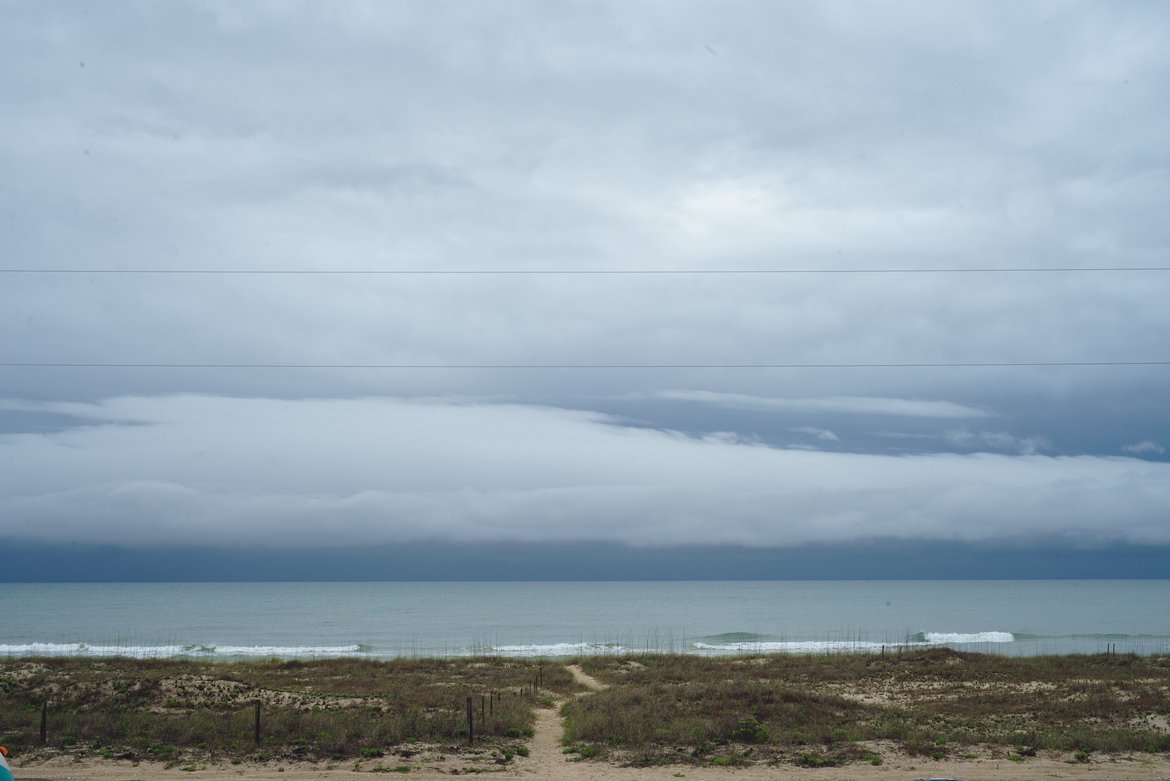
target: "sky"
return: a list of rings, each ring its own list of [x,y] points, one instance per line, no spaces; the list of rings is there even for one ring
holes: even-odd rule
[[[347,577],[740,577],[961,576],[1170,577],[1170,220],[1170,7],[1161,2],[651,2],[359,2],[80,2],[0,0],[0,459],[0,549],[25,560],[2,579],[307,577]]]

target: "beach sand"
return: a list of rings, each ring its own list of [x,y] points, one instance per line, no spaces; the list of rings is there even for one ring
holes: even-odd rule
[[[769,779],[886,781],[943,776],[975,781],[1014,779],[1067,779],[1074,781],[1164,781],[1170,778],[1170,758],[1143,756],[1076,763],[1041,757],[1028,759],[1020,763],[1005,761],[923,761],[919,758],[891,758],[878,767],[862,764],[843,767],[814,769],[757,766],[745,768],[666,766],[647,768],[624,768],[601,763],[567,761],[555,739],[546,729],[557,719],[550,710],[551,720],[543,714],[530,757],[518,759],[506,769],[488,773],[493,777],[577,781],[673,781],[683,778],[693,781],[762,781]],[[385,777],[387,773],[373,770],[377,763],[363,762],[358,772],[350,765],[273,763],[269,765],[212,765],[191,770],[144,762],[139,764],[111,761],[71,761],[63,760],[23,767],[15,762],[13,768],[17,781],[144,781],[155,779],[184,779],[188,781],[341,781]],[[453,774],[464,775],[472,765],[452,761],[448,766],[421,766],[400,777],[418,779],[450,779]]]

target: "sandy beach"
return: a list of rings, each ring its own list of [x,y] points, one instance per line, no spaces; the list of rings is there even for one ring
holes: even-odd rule
[[[519,763],[517,767],[500,773],[499,777],[581,781],[664,781],[685,778],[694,781],[763,781],[767,779],[787,779],[815,781],[880,781],[938,776],[955,777],[969,781],[1007,781],[1031,779],[1067,779],[1071,781],[1163,781],[1170,778],[1170,762],[1163,760],[1122,760],[1076,765],[1045,759],[1031,760],[1025,764],[1001,763],[943,762],[926,766],[912,763],[890,763],[884,766],[817,769],[755,767],[743,769],[677,767],[623,768],[602,765],[548,761],[534,756]],[[346,781],[385,775],[368,770],[326,769],[315,766],[282,765],[278,767],[254,767],[214,766],[192,772],[145,763],[136,766],[84,762],[61,764],[51,763],[28,768],[14,767],[17,781],[148,781],[152,779],[201,779],[205,781]],[[425,768],[410,773],[408,777],[423,779],[451,778],[449,773]]]

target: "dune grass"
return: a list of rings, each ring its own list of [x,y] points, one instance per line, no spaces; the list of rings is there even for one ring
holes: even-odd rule
[[[453,751],[467,742],[467,698],[472,696],[476,736],[480,742],[514,743],[531,735],[534,723],[533,698],[520,690],[532,685],[537,663],[505,659],[411,660],[373,661],[354,659],[225,663],[188,661],[70,658],[0,661],[0,741],[18,753],[63,750],[120,758],[172,761],[190,749],[224,759],[263,759],[271,757],[350,759],[376,757],[388,749],[416,742],[451,745]],[[562,667],[543,665],[544,690],[568,692],[572,679]],[[255,701],[261,704],[261,740],[257,746],[254,735]],[[41,711],[47,701],[47,743],[40,747]]]
[[[584,756],[607,756],[636,764],[684,761],[715,764],[776,761],[814,766],[863,761],[879,763],[881,746],[933,758],[963,755],[973,748],[1000,750],[1006,758],[1023,758],[1043,749],[1084,756],[1094,752],[1170,752],[1166,718],[1170,711],[1170,657],[1086,656],[1009,658],[936,649],[901,654],[772,656],[724,658],[658,655],[624,659],[599,657],[579,660],[585,670],[611,686],[606,690],[565,704],[567,745]]]
[[[631,657],[587,657],[575,661],[610,688],[573,698],[582,691],[562,664],[543,663],[543,690],[537,699],[519,691],[531,685],[539,663],[512,659],[263,661],[238,663],[112,659],[0,659],[0,742],[25,755],[58,753],[180,763],[194,756],[233,761],[298,760],[375,760],[387,753],[407,757],[424,744],[455,754],[467,744],[466,699],[474,698],[477,744],[491,748],[505,761],[524,753],[535,722],[534,707],[563,696],[567,753],[635,765],[677,762],[710,765],[773,763],[814,767],[861,762],[879,764],[894,751],[930,758],[989,756],[1022,761],[1040,751],[1062,752],[1067,761],[1083,761],[1095,753],[1170,752],[1170,657],[1114,655],[1009,658],[935,649],[897,654],[778,655],[722,657],[660,654]],[[48,701],[47,745],[39,741],[41,706]],[[254,702],[261,702],[261,742],[254,743]],[[480,718],[480,707],[495,691],[503,694]]]

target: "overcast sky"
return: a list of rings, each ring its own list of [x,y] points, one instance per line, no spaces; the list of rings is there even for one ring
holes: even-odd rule
[[[0,2],[0,364],[0,541],[25,544],[242,545],[290,549],[446,541],[786,547],[868,542],[1170,546],[1170,365],[858,367],[862,364],[1144,363],[1170,361],[1170,272],[1132,269],[1170,266],[1170,5],[1152,2],[267,2]],[[506,366],[534,368],[223,368],[29,367],[25,363]],[[794,274],[291,274],[297,272],[783,271]],[[109,274],[108,270],[282,272],[263,274]],[[816,365],[803,368],[709,368],[745,364]]]

